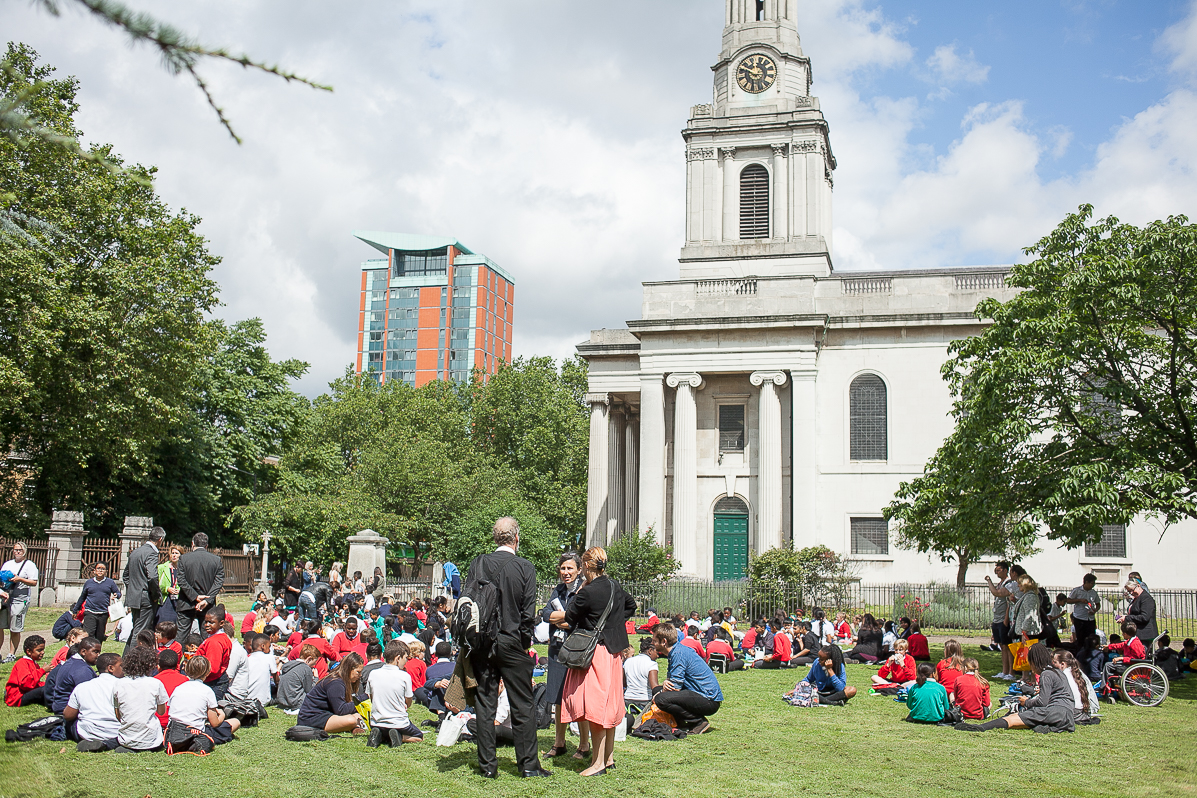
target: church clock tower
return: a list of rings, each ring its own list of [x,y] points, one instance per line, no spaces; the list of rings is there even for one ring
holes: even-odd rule
[[[713,103],[694,106],[685,131],[687,167],[686,243],[681,252],[681,277],[718,279],[754,275],[828,275],[831,270],[831,199],[835,161],[818,99],[810,95],[811,63],[802,51],[796,24],[796,0],[725,0],[725,20],[720,57],[714,67]]]

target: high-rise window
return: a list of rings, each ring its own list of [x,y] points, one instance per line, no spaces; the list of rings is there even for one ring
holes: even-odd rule
[[[395,277],[411,276],[442,275],[447,274],[448,264],[447,247],[423,251],[393,251],[393,273]]]
[[[750,164],[740,173],[740,239],[763,239],[769,237],[769,190],[770,184],[768,170],[760,164]]]
[[[1103,525],[1102,529],[1103,533],[1102,537],[1097,543],[1085,543],[1085,557],[1102,557],[1123,558],[1127,557],[1126,532],[1126,526],[1122,524]]]
[[[883,518],[850,518],[851,532],[851,553],[858,555],[888,555],[888,522]]]
[[[719,448],[720,452],[731,451],[743,451],[745,447],[745,406],[728,404],[718,406],[719,440]]]
[[[887,424],[887,392],[885,382],[875,374],[864,374],[852,381],[850,388],[850,460],[888,460]]]

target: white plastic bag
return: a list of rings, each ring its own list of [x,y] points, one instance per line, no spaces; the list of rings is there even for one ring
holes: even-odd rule
[[[463,712],[453,715],[446,715],[438,731],[436,743],[437,747],[451,747],[457,743],[468,721],[472,716],[468,713]]]
[[[127,612],[123,599],[114,597],[110,601],[108,613],[109,620],[119,621],[120,619],[124,618]]]
[[[614,737],[614,741],[625,741],[627,738],[627,727],[628,725],[626,716],[615,726]]]

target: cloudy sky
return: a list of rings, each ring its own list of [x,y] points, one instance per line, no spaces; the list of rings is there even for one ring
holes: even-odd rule
[[[127,0],[209,43],[243,51],[336,87],[330,95],[225,65],[209,64],[202,71],[246,143],[238,147],[222,129],[195,87],[162,71],[155,55],[72,8],[56,19],[28,2],[8,1],[4,9],[4,37],[29,43],[50,63],[82,80],[80,124],[90,142],[110,142],[126,159],[159,166],[158,188],[167,201],[199,215],[220,265],[224,318],[263,317],[274,356],[306,359],[313,367],[299,388],[314,396],[354,358],[359,263],[375,252],[349,235],[353,228],[452,235],[504,266],[517,279],[515,354],[567,356],[592,327],[613,327],[639,315],[639,282],[675,278],[683,231],[683,127],[691,105],[709,100],[723,17],[722,0],[490,0],[312,3],[224,0],[190,3]],[[1082,201],[1137,224],[1176,213],[1197,214],[1197,0],[1012,0],[997,5],[943,0],[799,0],[801,36],[836,152],[835,225],[837,269],[1008,263]]]

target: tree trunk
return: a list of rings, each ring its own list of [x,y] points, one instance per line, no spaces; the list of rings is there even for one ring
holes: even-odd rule
[[[966,575],[970,560],[966,552],[963,553],[958,550],[956,553],[958,563],[958,567],[956,581],[957,590],[963,592],[966,584]]]

